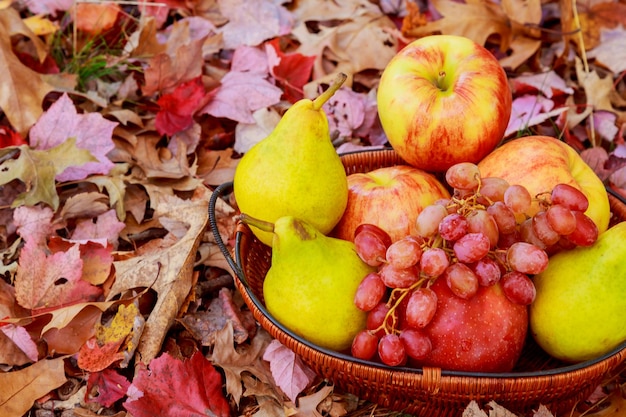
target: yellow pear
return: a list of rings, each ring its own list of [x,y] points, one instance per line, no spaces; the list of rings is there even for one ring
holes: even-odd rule
[[[340,74],[337,80],[323,93],[314,100],[302,99],[289,108],[271,133],[245,153],[236,168],[234,179],[234,195],[240,211],[262,220],[272,222],[285,215],[291,215],[309,222],[324,234],[328,234],[338,222],[342,216],[347,204],[348,196],[347,176],[342,163],[331,141],[327,117],[321,106],[340,88],[346,78],[346,74]],[[251,229],[257,238],[267,245],[271,246],[272,234],[252,226]]]
[[[580,247],[553,255],[546,270],[533,278],[537,292],[535,301],[530,305],[530,321],[531,331],[538,344],[550,355],[567,362],[579,362],[597,357],[610,351],[626,340],[626,321],[623,316],[626,311],[626,268],[624,264],[626,257],[626,221],[612,227],[600,235],[594,245],[587,247]]]
[[[263,283],[263,294],[267,310],[282,324],[294,333],[321,347],[341,351],[349,348],[356,333],[365,328],[366,322],[366,313],[357,308],[354,303],[354,297],[361,280],[373,269],[360,259],[352,242],[326,236],[309,223],[291,216],[284,216],[276,220],[273,224],[252,218],[243,213],[240,219],[245,223],[269,232],[273,234],[271,265]]]

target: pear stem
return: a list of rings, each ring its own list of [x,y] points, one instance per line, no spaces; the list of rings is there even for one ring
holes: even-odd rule
[[[241,213],[238,217],[239,221],[240,221],[247,225],[255,227],[265,232],[273,233],[274,229],[274,225],[273,223],[258,219],[244,213]]]
[[[313,110],[319,110],[326,103],[343,84],[347,80],[347,75],[344,73],[339,73],[336,78],[326,91],[320,94],[317,98],[313,100]]]

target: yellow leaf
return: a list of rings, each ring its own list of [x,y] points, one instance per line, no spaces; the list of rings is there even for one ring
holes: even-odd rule
[[[5,161],[0,172],[0,185],[6,184],[15,179],[22,181],[26,186],[26,191],[20,194],[12,203],[12,207],[17,207],[23,205],[35,205],[40,202],[46,203],[56,211],[59,205],[59,197],[56,191],[55,177],[71,166],[79,166],[87,162],[97,162],[96,158],[87,150],[76,148],[76,138],[70,138],[61,144],[46,150],[34,150],[25,145],[17,147],[13,146],[0,149],[0,157],[19,151],[19,156]]]
[[[118,310],[115,316],[109,324],[105,326],[100,324],[96,325],[96,338],[100,344],[105,344],[109,342],[118,342],[125,339],[129,336],[133,329],[135,317],[140,314],[137,307],[134,303],[130,303],[128,306],[120,305]]]
[[[35,34],[39,36],[43,36],[55,33],[60,29],[58,23],[50,21],[49,19],[41,15],[35,15],[30,17],[23,19],[24,24]]]

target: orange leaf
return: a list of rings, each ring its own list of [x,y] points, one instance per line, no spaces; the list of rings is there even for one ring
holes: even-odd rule
[[[110,3],[103,4],[87,3],[78,3],[74,10],[74,16],[76,28],[80,31],[93,35],[99,34],[113,27],[121,10],[119,5]]]

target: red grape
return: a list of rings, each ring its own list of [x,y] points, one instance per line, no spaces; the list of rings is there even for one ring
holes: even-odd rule
[[[397,334],[389,333],[381,337],[378,343],[378,353],[380,358],[383,363],[389,366],[396,366],[405,364],[407,360],[407,354],[404,345]]]
[[[470,267],[462,263],[453,263],[445,271],[443,275],[446,279],[446,283],[454,295],[462,299],[470,299],[475,295],[479,287],[478,279]]]
[[[512,233],[516,229],[517,223],[515,216],[512,210],[508,207],[502,201],[498,201],[486,208],[486,210],[493,217],[497,225],[499,233],[504,234]]]
[[[352,355],[356,358],[367,360],[373,359],[377,352],[379,340],[377,336],[371,332],[367,330],[363,330],[358,333],[354,338],[352,343],[351,350]]]
[[[482,233],[468,233],[456,241],[453,246],[453,251],[459,262],[464,263],[472,263],[478,261],[488,254],[490,247],[490,240]]]
[[[511,302],[522,305],[529,305],[534,301],[536,294],[536,289],[533,282],[526,274],[516,271],[512,271],[503,275],[501,280],[503,292]]]
[[[383,323],[387,326],[391,326],[393,323],[393,318],[390,313],[389,317],[388,315],[390,308],[386,303],[382,302],[367,313],[366,324],[366,330],[377,331],[377,336],[381,336],[386,332],[382,329]],[[385,322],[386,317],[387,321]]]
[[[573,211],[579,211],[583,212],[587,210],[589,202],[584,193],[578,189],[568,184],[562,183],[553,187],[551,194],[551,204],[561,204]]]
[[[578,211],[573,211],[576,218],[576,227],[574,231],[566,236],[567,239],[578,246],[591,246],[597,240],[599,233],[597,226],[589,217],[582,212]]]
[[[387,232],[378,226],[374,224],[367,223],[363,223],[358,225],[354,233],[354,237],[363,231],[367,231],[373,233],[378,236],[381,241],[387,247],[391,245],[392,241],[391,237]]]
[[[532,197],[527,189],[521,185],[515,184],[508,187],[504,194],[504,202],[506,206],[510,208],[515,214],[524,213],[531,207]]]
[[[393,243],[387,248],[386,255],[386,259],[388,263],[399,269],[406,268],[416,265],[419,261],[422,254],[421,246],[418,240],[411,236],[407,236],[400,239]]]
[[[446,252],[440,248],[428,248],[423,253],[420,262],[421,271],[427,276],[433,278],[437,277],[443,273],[450,264],[450,260]]]
[[[365,276],[357,288],[354,300],[356,307],[364,311],[370,311],[380,303],[386,292],[386,287],[379,274],[375,272],[371,272]]]
[[[467,216],[468,224],[468,233],[482,233],[488,238],[491,248],[496,248],[499,236],[499,231],[498,226],[493,216],[483,209],[475,209]]]
[[[471,267],[478,279],[479,285],[484,286],[490,286],[496,284],[500,280],[502,271],[497,261],[489,257],[485,257],[475,263],[471,265]]]
[[[547,214],[545,211],[541,211],[532,216],[532,227],[534,234],[541,242],[547,246],[550,246],[558,242],[561,236],[552,228],[547,218]]]
[[[576,217],[572,211],[564,205],[560,204],[552,204],[546,211],[546,216],[549,223],[553,230],[554,230],[559,234],[563,236],[572,233],[576,228]]]
[[[443,218],[441,222],[438,227],[439,234],[445,239],[450,241],[454,241],[458,239],[464,235],[468,233],[468,222],[466,218],[462,215],[457,213],[452,213]]]
[[[379,266],[385,262],[387,247],[377,234],[368,230],[364,230],[355,235],[354,242],[356,251],[360,258],[366,263],[371,266]]]
[[[526,274],[537,274],[543,271],[548,265],[548,255],[544,250],[532,244],[525,242],[516,242],[507,250],[506,259],[511,269]]]
[[[469,162],[461,162],[449,167],[445,174],[445,179],[449,186],[455,189],[462,190],[473,190],[478,187],[480,179],[480,172],[478,167],[476,164]]]
[[[427,238],[435,235],[438,230],[438,226],[441,222],[448,214],[448,209],[443,205],[437,204],[433,204],[423,208],[421,212],[417,215],[416,222],[416,233],[421,236]]]
[[[437,305],[437,296],[435,292],[429,288],[424,287],[414,290],[410,295],[406,306],[405,315],[406,321],[409,326],[415,328],[423,328],[430,322],[436,313]]]
[[[480,196],[483,197],[478,199],[478,202],[484,205],[489,205],[488,202],[494,203],[500,201],[501,203],[504,199],[504,194],[506,190],[510,184],[504,179],[497,177],[487,177],[481,179]]]
[[[379,268],[379,273],[382,280],[387,287],[392,288],[406,288],[416,283],[419,279],[419,269],[417,266],[413,266],[406,268],[396,268],[390,264],[385,264]]]
[[[416,360],[421,360],[426,358],[432,350],[432,344],[430,338],[420,330],[408,328],[410,329],[405,329],[400,333],[399,337],[403,344],[407,355],[409,357]]]

